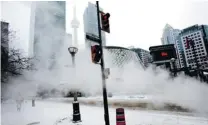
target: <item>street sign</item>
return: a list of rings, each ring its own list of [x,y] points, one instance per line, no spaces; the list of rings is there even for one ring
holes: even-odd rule
[[[92,35],[86,34],[86,39],[97,43],[100,43],[100,41],[98,37]]]

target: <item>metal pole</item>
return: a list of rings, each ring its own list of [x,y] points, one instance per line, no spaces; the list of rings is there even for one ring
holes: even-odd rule
[[[71,54],[72,58],[72,63],[74,71],[75,71],[75,54]],[[77,91],[75,89],[74,96],[74,101],[78,101],[77,98]]]
[[[176,64],[176,60],[175,60],[171,63],[173,63],[173,66],[174,78],[177,74],[176,68],[177,70]]]
[[[101,61],[101,65],[100,63],[101,67],[102,79],[103,95],[104,109],[104,113],[105,125],[110,125],[109,118],[108,103],[107,96],[106,81],[104,75],[104,61],[103,56],[104,58],[103,54],[102,41],[101,30],[100,17],[99,2],[100,1],[96,1],[97,9],[97,17],[98,25],[98,29],[100,44],[99,43],[101,50],[101,56],[102,54]]]
[[[77,91],[75,90],[74,94],[73,109],[73,120],[71,121],[76,122],[81,122],[81,116],[79,107],[79,103],[77,97]],[[70,47],[68,49],[71,55],[72,59],[73,71],[74,69],[75,74],[76,74],[75,70],[76,71],[75,67],[76,69],[75,64],[75,55],[78,50],[76,47],[71,47],[74,51],[70,51]],[[75,48],[76,50],[77,51],[74,50]]]

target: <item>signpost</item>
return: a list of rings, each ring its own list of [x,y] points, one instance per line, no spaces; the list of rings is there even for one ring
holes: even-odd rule
[[[99,37],[98,39],[96,36],[92,35],[86,34],[86,39],[89,40],[94,41],[92,42],[100,43]]]

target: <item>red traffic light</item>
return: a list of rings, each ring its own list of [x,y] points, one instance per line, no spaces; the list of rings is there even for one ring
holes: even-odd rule
[[[94,53],[96,52],[96,49],[97,45],[93,46],[91,46],[91,52]]]
[[[104,31],[110,33],[110,29],[109,20],[110,14],[108,13],[101,13],[102,29]]]
[[[107,12],[104,16],[105,19],[108,19],[110,16],[109,12],[108,14]]]
[[[100,61],[101,57],[101,49],[99,45],[93,45],[95,46],[91,46],[91,50],[92,62],[94,63],[98,63]]]

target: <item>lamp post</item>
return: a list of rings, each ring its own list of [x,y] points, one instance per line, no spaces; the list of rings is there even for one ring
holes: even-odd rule
[[[79,104],[77,97],[77,91],[75,90],[74,94],[73,109],[73,122],[80,122],[81,121],[81,117],[80,113]],[[72,63],[74,71],[76,70],[75,67],[76,69],[75,64],[75,55],[78,51],[78,48],[76,47],[69,47],[68,50],[71,55],[72,59]]]

